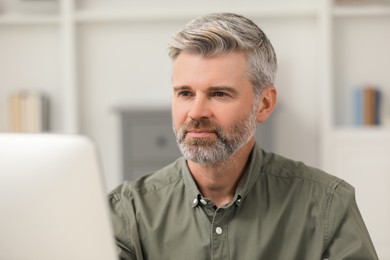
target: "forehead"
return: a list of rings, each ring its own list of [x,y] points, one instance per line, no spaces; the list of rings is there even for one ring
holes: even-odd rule
[[[174,85],[187,85],[191,82],[214,84],[237,84],[240,82],[249,82],[249,76],[248,78],[246,57],[244,53],[240,52],[232,52],[210,57],[205,57],[201,55],[188,52],[185,51],[179,54],[173,62],[172,75],[172,80]]]

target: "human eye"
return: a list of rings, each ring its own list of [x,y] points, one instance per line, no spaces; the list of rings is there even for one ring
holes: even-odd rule
[[[216,91],[211,94],[213,95],[211,96],[220,98],[227,97],[228,97],[228,94],[226,92],[220,91]]]
[[[181,90],[183,91],[178,91],[177,94],[178,97],[191,97],[192,95],[192,93],[190,91],[186,90]]]
[[[185,86],[174,86],[173,89],[173,96],[178,99],[183,99],[185,100],[193,98],[195,96],[195,92],[194,91],[191,87]]]

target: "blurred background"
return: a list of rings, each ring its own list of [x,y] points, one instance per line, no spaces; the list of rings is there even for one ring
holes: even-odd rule
[[[0,132],[49,132],[87,135],[95,141],[100,153],[107,189],[110,190],[126,179],[132,179],[155,170],[179,157],[171,128],[170,115],[170,82],[171,64],[167,54],[167,45],[172,35],[194,17],[213,12],[233,12],[245,15],[257,23],[269,37],[278,56],[279,64],[276,86],[278,90],[278,105],[271,119],[258,129],[257,139],[265,149],[325,170],[346,180],[356,188],[358,202],[381,259],[390,259],[390,222],[390,192],[388,188],[390,181],[390,2],[386,0],[247,0],[240,1],[226,0],[205,1],[153,0],[140,1],[129,0],[0,0]]]

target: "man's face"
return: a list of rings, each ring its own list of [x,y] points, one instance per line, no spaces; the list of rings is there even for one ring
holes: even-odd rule
[[[174,62],[172,75],[173,87],[172,104],[173,126],[179,146],[185,158],[198,163],[207,164],[213,164],[221,162],[228,158],[254,137],[257,120],[257,104],[254,104],[254,95],[252,83],[248,79],[245,56],[241,53],[230,53],[208,58],[186,52],[181,52]]]

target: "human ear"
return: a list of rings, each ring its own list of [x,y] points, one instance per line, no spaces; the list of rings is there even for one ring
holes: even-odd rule
[[[260,124],[266,121],[273,111],[276,105],[277,99],[277,93],[276,88],[272,86],[273,87],[268,87],[261,92],[259,99],[259,103],[257,111],[257,120]]]

